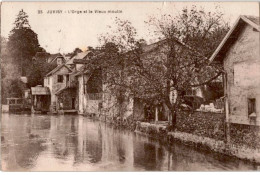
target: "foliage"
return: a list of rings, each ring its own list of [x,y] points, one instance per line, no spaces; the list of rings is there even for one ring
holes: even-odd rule
[[[17,16],[14,23],[14,27],[10,33],[8,40],[1,39],[1,63],[2,67],[1,72],[1,99],[3,103],[7,97],[22,97],[24,88],[26,88],[24,83],[20,79],[21,76],[27,76],[28,80],[28,87],[34,86],[42,83],[44,74],[51,69],[53,69],[53,66],[46,65],[43,61],[37,62],[39,61],[33,62],[32,58],[38,52],[47,52],[39,46],[37,34],[30,27],[28,19],[28,16],[22,9]]]
[[[6,44],[7,42],[5,38],[3,37],[1,37],[1,63],[2,67],[1,72],[1,81],[6,77],[6,73],[4,69],[3,68],[3,64],[5,63],[8,56],[7,51]]]
[[[7,90],[7,94],[10,94],[12,98],[13,97],[21,97],[21,94],[23,94],[23,90],[25,89],[24,85],[21,81],[20,79],[13,79],[12,81],[11,79],[10,85]]]
[[[158,68],[156,71],[160,72],[159,77],[157,73],[152,76],[156,76],[158,80],[163,80],[168,85],[160,87],[165,89],[165,98],[162,99],[173,113],[176,113],[182,103],[183,97],[185,90],[207,84],[218,77],[222,72],[222,67],[213,66],[209,65],[209,58],[220,42],[229,29],[228,24],[223,21],[223,14],[219,12],[212,13],[210,12],[206,13],[203,9],[199,9],[194,6],[190,9],[184,8],[180,15],[174,17],[170,15],[164,15],[161,19],[151,18],[148,23],[156,27],[159,34],[164,38],[167,47],[164,51],[165,58],[160,60],[162,63],[156,63]],[[176,93],[174,102],[168,97],[171,87]],[[176,119],[176,114],[172,117]]]
[[[201,8],[197,8],[195,5],[190,8],[184,8],[180,14],[176,16],[168,15],[164,15],[160,17],[162,18],[157,18],[151,17],[147,23],[155,27],[155,32],[159,37],[171,39],[177,39],[182,42],[186,44],[191,48],[193,48],[196,52],[201,54],[206,57],[210,57],[222,39],[229,29],[229,25],[223,19],[223,13],[220,12],[216,6],[216,12],[207,12]]]
[[[32,61],[32,57],[36,54],[37,51],[41,51],[44,49],[39,46],[39,44],[37,34],[32,30],[29,24],[28,20],[28,16],[22,9],[15,20],[14,25],[15,25],[11,32],[9,36],[7,45],[11,55],[14,60],[19,64],[21,72],[21,74],[25,75],[26,65]]]
[[[101,93],[102,91],[102,76],[101,72],[102,73],[100,69],[95,69],[97,70],[94,70],[89,79],[87,85],[87,92],[90,93]]]
[[[23,83],[20,80],[19,72],[17,71],[17,67],[14,60],[12,58],[9,53],[7,45],[7,41],[5,38],[1,37],[1,103],[4,104],[6,103],[6,98],[11,97],[22,97],[22,90],[25,88]]]

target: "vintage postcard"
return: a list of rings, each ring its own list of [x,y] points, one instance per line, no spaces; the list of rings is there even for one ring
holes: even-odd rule
[[[259,2],[196,2],[1,2],[1,9],[1,171],[8,171],[122,171],[259,171],[260,167],[260,45]]]

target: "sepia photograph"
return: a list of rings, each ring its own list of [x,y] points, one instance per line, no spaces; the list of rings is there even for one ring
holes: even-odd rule
[[[8,172],[65,172],[139,172],[152,171],[193,172],[260,171],[260,43],[259,2],[173,2],[162,2],[1,2],[1,137],[1,171]]]

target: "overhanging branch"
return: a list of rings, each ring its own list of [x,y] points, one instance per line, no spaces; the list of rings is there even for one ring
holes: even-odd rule
[[[205,85],[212,81],[218,77],[223,73],[221,72],[220,72],[213,77],[206,81],[202,83],[191,85],[189,86],[192,87],[196,87],[200,86]]]

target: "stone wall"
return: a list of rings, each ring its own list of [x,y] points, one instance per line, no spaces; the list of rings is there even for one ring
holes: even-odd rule
[[[227,74],[227,77],[225,93],[228,95],[229,115],[229,121],[232,123],[246,124],[251,125],[250,120],[248,116],[248,98],[256,98],[256,116],[260,115],[260,107],[259,103],[260,97],[260,74],[259,69],[260,65],[259,56],[260,51],[259,44],[259,32],[253,30],[253,27],[249,25],[245,25],[241,30],[234,43],[229,47],[227,52],[224,58],[224,69]],[[260,118],[258,117],[256,119],[256,125],[260,125]]]
[[[230,156],[238,157],[238,158],[251,161],[253,162],[260,163],[260,149],[256,149],[250,148],[244,146],[240,146],[233,144],[227,144],[223,141],[217,140],[211,138],[199,136],[193,134],[181,132],[175,131],[177,132],[169,132],[168,135],[168,142],[170,143],[175,142],[179,142],[183,144],[197,148],[200,150],[207,150],[216,152]]]
[[[230,143],[235,145],[247,147],[253,149],[260,149],[260,127],[258,126],[246,125],[230,123]]]
[[[225,125],[225,114],[221,113],[201,112],[194,112],[192,113],[187,111],[183,111],[178,113],[177,118],[177,130],[181,132],[189,133],[200,136],[212,138],[218,140],[224,140],[225,138],[225,129],[224,131]]]

